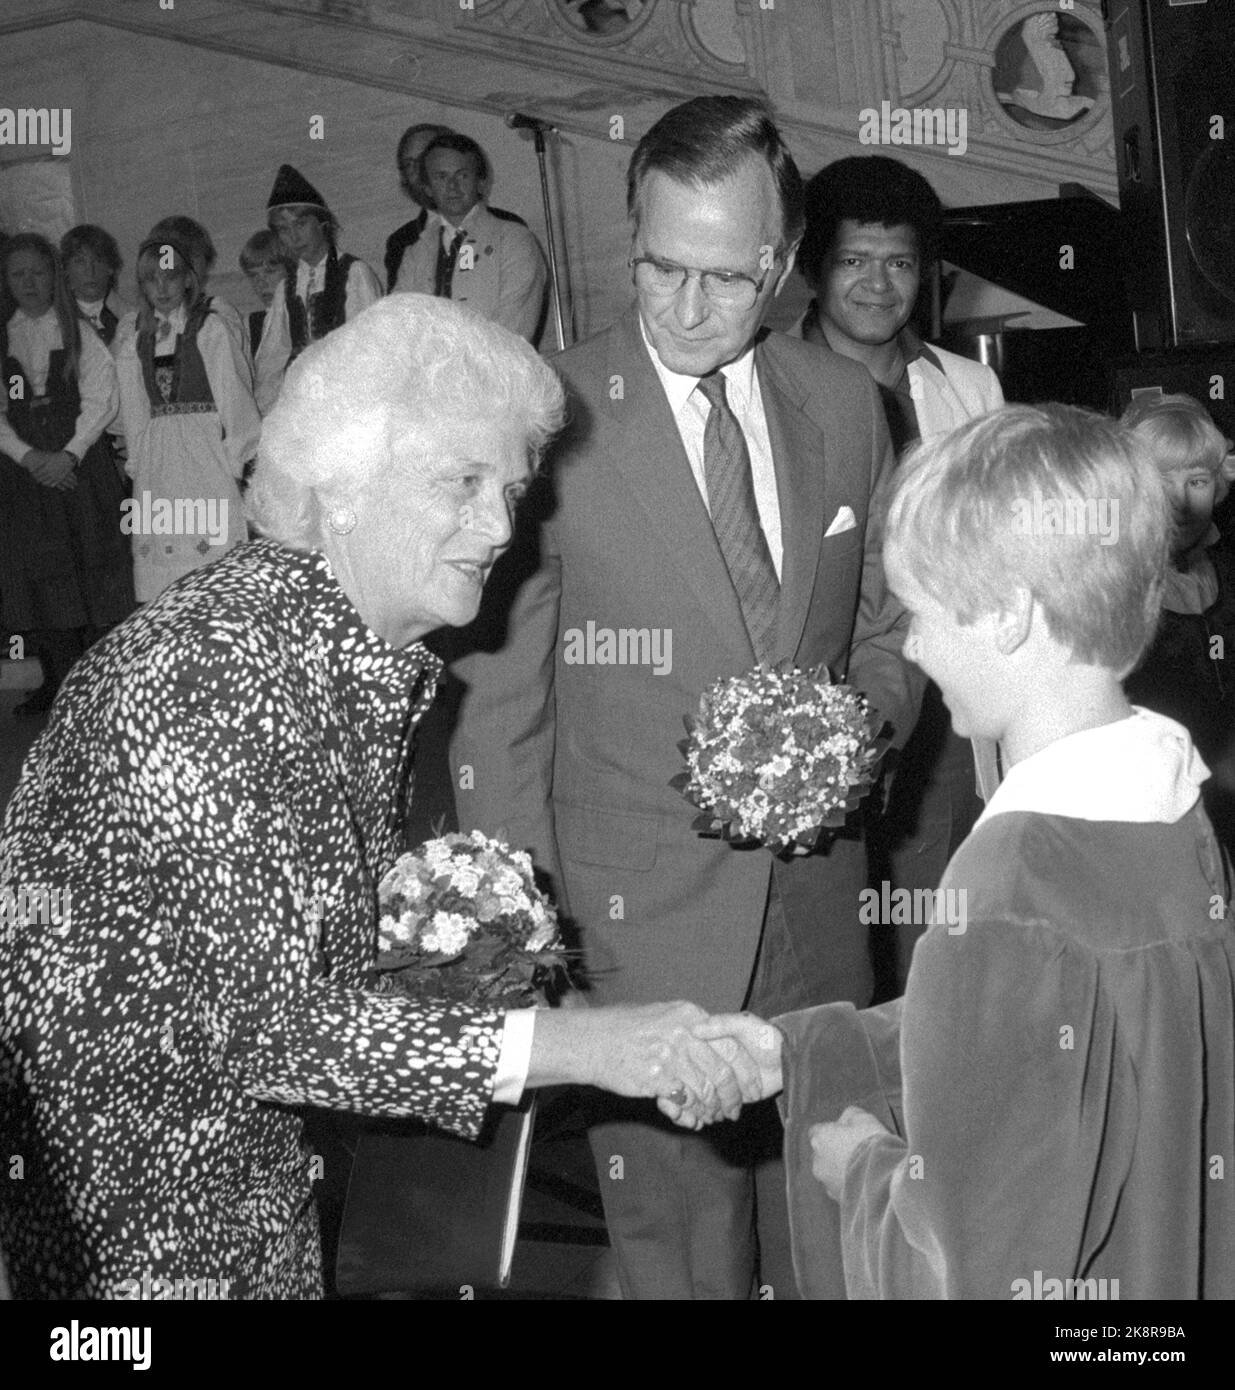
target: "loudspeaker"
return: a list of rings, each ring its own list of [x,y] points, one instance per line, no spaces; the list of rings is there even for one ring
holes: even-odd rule
[[[1133,357],[1109,359],[1107,363],[1109,395],[1107,407],[1117,416],[1135,399],[1143,394],[1152,397],[1162,394],[1184,393],[1192,396],[1207,410],[1220,430],[1229,438],[1235,438],[1235,349],[1235,345],[1225,349],[1149,352]]]
[[[1121,207],[1126,229],[1123,271],[1134,316],[1137,349],[1235,342],[1235,0],[1104,0]]]

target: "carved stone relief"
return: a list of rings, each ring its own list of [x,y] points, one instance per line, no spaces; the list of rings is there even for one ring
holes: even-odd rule
[[[1095,124],[1108,108],[1105,49],[1101,30],[1082,11],[1062,12],[1040,6],[1032,9],[1022,6],[991,34],[994,65],[990,73],[990,90],[1016,138],[1042,143],[1072,140]]]
[[[454,32],[463,37],[499,39],[507,53],[516,52],[524,59],[611,80],[623,69],[637,75],[641,86],[655,74],[666,89],[677,87],[683,77],[723,88],[734,83],[741,90],[755,86],[744,31],[746,24],[739,19],[737,0],[476,0],[475,10],[461,12],[453,21]]]

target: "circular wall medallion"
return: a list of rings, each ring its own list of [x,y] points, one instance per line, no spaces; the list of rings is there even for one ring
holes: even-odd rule
[[[1081,12],[1033,7],[1018,11],[997,33],[993,51],[994,64],[988,78],[1000,118],[1018,137],[1038,143],[1054,143],[1069,140],[1096,124],[1108,105],[1105,46],[1101,34]]]
[[[735,0],[696,0],[690,11],[689,21],[699,42],[708,53],[721,62],[736,65],[745,64],[747,56],[738,25]]]
[[[573,32],[584,38],[600,42],[609,41],[619,42],[629,37],[647,21],[656,0],[551,0],[551,6]]]

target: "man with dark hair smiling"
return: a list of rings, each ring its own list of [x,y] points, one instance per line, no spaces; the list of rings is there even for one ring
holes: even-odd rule
[[[901,741],[915,722],[921,685],[903,656],[904,612],[886,590],[880,560],[880,491],[891,474],[892,454],[874,383],[864,368],[759,326],[792,269],[802,227],[801,178],[765,106],[748,98],[712,95],[673,108],[638,144],[627,176],[635,305],[618,322],[555,360],[569,388],[572,427],[555,460],[556,509],[542,496],[543,525],[503,562],[491,588],[514,597],[509,613],[484,612],[474,651],[457,665],[468,688],[452,753],[461,827],[501,828],[550,874],[562,909],[575,919],[598,1002],[682,996],[711,1009],[748,1007],[765,1015],[826,1000],[869,1001],[872,971],[858,906],[867,866],[859,833],[841,834],[823,851],[786,860],[697,835],[694,809],[668,783],[681,766],[683,723],[711,682],[767,661],[826,666],[864,691]],[[793,1297],[778,1118],[766,1102],[717,1134],[674,1134],[648,1105],[600,1108],[591,1139],[624,1296],[663,1299]],[[566,662],[567,633],[588,625],[672,632],[672,670]]]
[[[884,156],[856,156],[833,162],[813,177],[805,187],[806,222],[797,266],[816,296],[794,332],[866,366],[879,385],[897,453],[919,438],[931,438],[1004,404],[998,380],[989,368],[923,342],[911,324],[923,277],[936,260],[942,215],[941,203],[926,179],[900,161]]]
[[[933,439],[1004,404],[999,381],[989,367],[924,343],[911,324],[924,274],[936,258],[942,214],[941,202],[925,178],[895,158],[857,155],[828,164],[805,185],[806,223],[798,267],[816,295],[796,329],[806,339],[865,366],[877,384],[897,455],[919,440]],[[908,890],[936,888],[945,866],[975,822],[982,805],[976,785],[989,797],[997,780],[994,746],[988,739],[971,743],[954,734],[936,686],[930,685],[925,696],[921,719],[905,751],[892,785],[887,815],[871,834],[872,880]],[[897,927],[895,992],[903,990],[913,946],[926,923],[909,923]]]

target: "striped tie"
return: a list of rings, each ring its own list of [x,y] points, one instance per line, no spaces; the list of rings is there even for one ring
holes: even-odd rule
[[[751,642],[758,660],[771,662],[774,654],[780,587],[768,545],[760,524],[755,497],[749,451],[742,429],[727,402],[724,376],[718,371],[700,379],[697,389],[710,405],[704,433],[704,470],[712,524],[738,598]]]
[[[466,231],[458,230],[453,238],[448,251],[439,239],[434,295],[438,297],[451,297],[453,278],[457,264],[459,253],[466,236]]]

